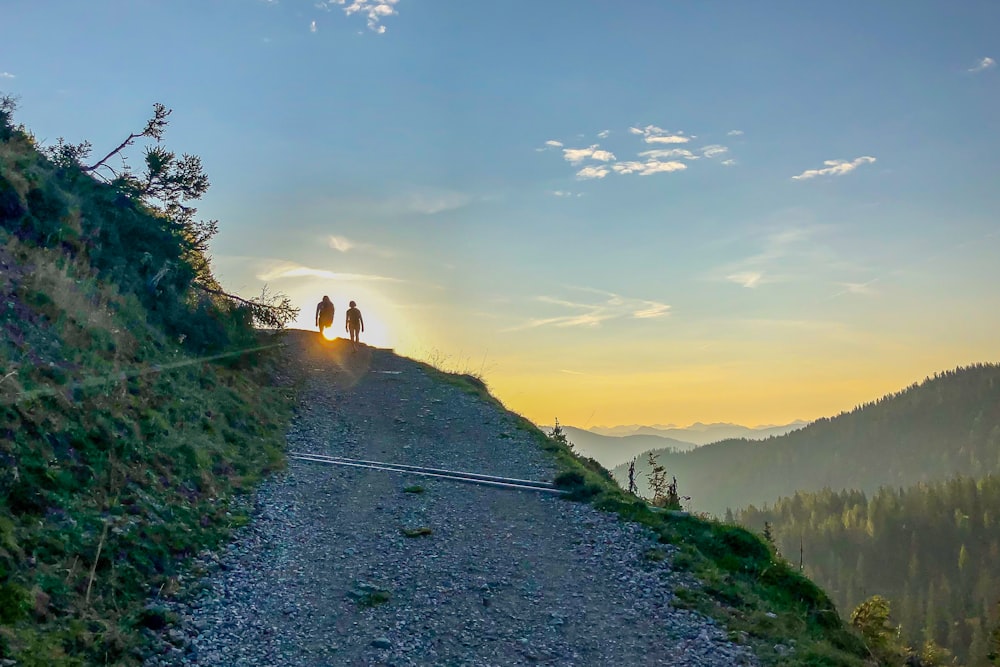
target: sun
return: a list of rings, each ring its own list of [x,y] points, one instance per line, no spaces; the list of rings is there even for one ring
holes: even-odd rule
[[[332,327],[328,327],[323,330],[322,336],[328,341],[333,341],[337,337]]]

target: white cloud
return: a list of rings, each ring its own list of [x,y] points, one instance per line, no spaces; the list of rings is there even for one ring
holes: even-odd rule
[[[353,252],[362,252],[376,255],[387,258],[397,255],[394,251],[369,243],[359,242],[343,236],[333,235],[327,236],[327,242],[329,247],[342,253]]]
[[[720,145],[709,145],[700,149],[704,157],[711,159],[720,155],[727,153],[729,149],[727,147]]]
[[[642,176],[646,176],[657,173],[663,173],[683,170],[687,169],[687,165],[683,163],[675,161],[662,162],[658,160],[651,159],[645,162],[631,161],[619,162],[611,166],[616,173],[625,175],[634,173]]]
[[[645,143],[656,144],[676,144],[689,142],[691,138],[685,135],[681,132],[672,133],[654,125],[649,125],[643,128],[629,127],[629,133],[637,135],[643,135]]]
[[[733,166],[737,164],[735,160],[733,159],[726,159],[720,163],[724,166]]]
[[[638,154],[640,157],[644,157],[652,159],[677,158],[681,158],[691,160],[697,160],[699,157],[687,149],[675,148],[673,149],[656,149],[643,151]]]
[[[670,310],[670,306],[662,303],[647,301],[641,308],[633,312],[632,317],[638,319],[647,319],[656,318],[668,315]]]
[[[581,169],[576,174],[578,178],[585,179],[600,179],[605,177],[610,172],[605,166],[601,165],[597,166],[588,166]]]
[[[301,278],[319,278],[327,280],[359,282],[371,281],[394,282],[402,282],[397,279],[389,277],[376,275],[336,272],[290,263],[278,263],[256,275],[257,280],[266,281]]]
[[[602,139],[607,138],[610,134],[610,130],[603,130],[597,134],[597,137]]]
[[[673,144],[686,143],[690,141],[690,138],[682,135],[665,135],[661,136],[645,136],[645,143],[655,144],[659,143],[666,144]]]
[[[327,0],[327,4],[334,2],[342,7],[345,14],[349,16],[356,13],[366,16],[368,28],[378,34],[385,34],[386,28],[381,22],[387,17],[398,14],[395,7],[400,0],[351,0],[349,5],[347,0]]]
[[[728,137],[729,136],[740,136],[744,134],[744,131],[738,129],[734,129],[727,132]]]
[[[562,198],[579,197],[583,196],[583,193],[575,193],[571,191],[559,190],[553,190],[548,193],[554,196]]]
[[[996,62],[993,58],[989,57],[984,57],[973,67],[968,69],[967,71],[973,73],[977,73],[992,68],[996,66]]]
[[[798,175],[792,177],[793,180],[804,180],[826,175],[843,175],[855,170],[858,166],[876,162],[876,158],[871,156],[862,156],[851,161],[839,160],[828,160],[824,161],[825,167],[820,169],[809,169]]]
[[[762,281],[764,277],[763,273],[754,271],[747,271],[731,274],[725,277],[727,280],[741,285],[746,288],[756,288]]]
[[[576,165],[588,158],[604,162],[615,160],[615,155],[608,151],[599,149],[599,144],[594,144],[586,148],[576,149],[563,148],[564,159],[571,164]]]
[[[546,146],[552,147],[556,147],[560,148],[563,147],[563,143],[555,140],[547,140],[545,143]]]
[[[0,72],[0,79],[11,79],[16,78],[14,74],[4,71],[5,72]]]
[[[576,301],[548,296],[537,296],[535,302],[575,312],[534,318],[508,329],[508,331],[520,330],[550,326],[559,328],[578,327],[594,328],[607,321],[617,319],[655,319],[670,315],[671,307],[667,304],[655,301],[626,297],[612,292],[584,287],[576,287],[571,289],[599,296],[595,301]]]
[[[332,248],[340,252],[345,253],[355,247],[355,243],[345,237],[333,235],[328,237],[328,245]]]
[[[310,26],[310,32],[315,33],[317,32],[318,28],[317,29],[317,24],[315,20],[312,20]]]

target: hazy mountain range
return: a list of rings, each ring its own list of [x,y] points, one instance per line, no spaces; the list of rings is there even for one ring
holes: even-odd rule
[[[680,427],[674,424],[664,425],[623,425],[608,427],[592,427],[589,431],[603,435],[621,437],[633,435],[650,435],[671,438],[699,445],[707,444],[725,439],[742,438],[758,440],[787,433],[808,425],[807,421],[797,420],[789,424],[750,427],[729,423],[716,423],[706,424],[698,422],[686,427]]]
[[[685,428],[669,425],[644,426],[640,425],[601,427],[588,430],[570,426],[562,426],[568,437],[578,453],[596,460],[609,470],[645,452],[656,450],[670,449],[679,452],[690,451],[698,446],[730,438],[763,439],[773,435],[781,435],[805,426],[807,422],[797,421],[791,424],[780,426],[765,426],[753,428],[729,423],[703,424],[697,423]]]

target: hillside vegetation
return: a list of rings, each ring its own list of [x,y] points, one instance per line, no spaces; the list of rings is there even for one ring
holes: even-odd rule
[[[146,600],[174,588],[183,558],[218,542],[242,517],[230,504],[234,494],[280,463],[288,390],[270,389],[261,381],[269,361],[253,325],[269,314],[266,304],[226,297],[212,278],[204,248],[216,223],[196,222],[188,202],[209,186],[196,158],[174,156],[159,144],[147,149],[145,172],[109,171],[104,178],[82,164],[89,147],[63,144],[42,152],[29,132],[12,124],[13,101],[0,99],[0,533],[0,658],[22,665],[82,665],[138,662],[136,648],[143,628],[160,628],[166,619]],[[160,140],[168,111],[159,106],[145,131],[129,137]]]
[[[769,503],[799,491],[854,489],[870,493],[882,486],[903,487],[959,475],[977,477],[1000,472],[1000,364],[980,364],[939,374],[911,387],[832,418],[823,418],[797,431],[762,441],[732,440],[704,446],[687,453],[664,452],[658,459],[670,474],[677,477],[682,494],[691,496],[693,508],[721,516],[726,510]],[[636,467],[641,480],[649,469],[641,456]],[[618,481],[627,479],[624,465],[613,470]]]
[[[831,594],[840,609],[852,609],[871,595],[880,595],[890,601],[893,621],[902,625],[901,640],[910,646],[920,646],[929,640],[950,650],[964,666],[983,667],[990,665],[989,654],[1000,660],[1000,575],[995,568],[1000,561],[1000,477],[991,476],[980,480],[961,478],[903,489],[883,488],[870,497],[858,491],[797,493],[765,509],[749,508],[738,517],[745,524],[762,531],[768,523],[778,549],[796,559],[801,545],[805,572]]]

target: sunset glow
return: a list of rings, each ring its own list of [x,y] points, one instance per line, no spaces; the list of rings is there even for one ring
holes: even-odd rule
[[[704,6],[699,3],[648,3],[637,13],[613,3],[398,3],[376,30],[329,3],[281,0],[233,5],[222,32],[214,9],[180,10],[168,4],[62,3],[56,20],[42,3],[12,3],[3,23],[24,26],[3,41],[1,91],[19,98],[18,117],[43,141],[92,142],[95,154],[112,148],[142,123],[153,100],[171,106],[170,149],[202,158],[212,186],[196,204],[198,219],[220,221],[211,245],[213,271],[226,289],[249,298],[266,288],[288,295],[302,311],[292,326],[315,332],[315,304],[327,293],[337,308],[330,334],[345,339],[347,303],[356,300],[366,322],[361,342],[483,376],[505,404],[538,422],[575,424],[737,422],[753,425],[829,416],[957,365],[1000,360],[1000,226],[998,77],[995,31],[1000,5],[981,3],[955,14],[939,3],[908,5],[905,31],[899,29],[897,10],[863,3]],[[214,48],[164,59],[138,38],[152,25]],[[88,58],[38,57],[38,45],[73,45],[83,24],[96,51]],[[204,78],[204,71],[226,72],[237,61],[251,76]],[[679,26],[671,38],[672,59],[663,54],[663,26]],[[572,30],[545,30],[571,17]]]

